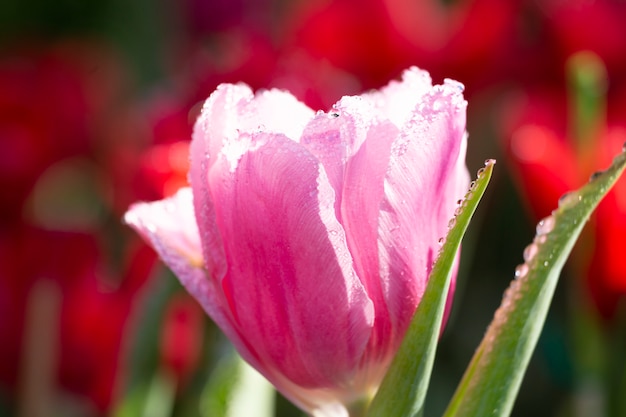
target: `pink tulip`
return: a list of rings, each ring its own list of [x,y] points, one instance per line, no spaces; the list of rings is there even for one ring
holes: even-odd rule
[[[376,390],[422,296],[441,237],[446,234],[448,223],[469,182],[465,162],[465,102],[460,84],[450,80],[433,87],[428,73],[412,67],[403,74],[403,80],[360,96],[342,98],[329,112],[314,112],[285,91],[272,90],[253,93],[245,84],[219,86],[206,102],[195,128],[190,150],[190,188],[181,189],[174,197],[153,203],[135,204],[126,215],[126,221],[149,241],[190,292],[235,345],[240,354],[298,406],[316,416],[347,416],[349,404],[368,400]]]

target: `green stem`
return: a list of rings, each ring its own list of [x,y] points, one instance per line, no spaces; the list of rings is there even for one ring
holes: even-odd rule
[[[569,83],[569,108],[570,135],[574,140],[576,147],[576,153],[579,158],[585,158],[596,143],[597,136],[601,134],[606,124],[606,95],[608,80],[605,67],[601,59],[592,52],[584,51],[573,55],[568,61],[567,68]],[[580,161],[584,166],[592,161]]]
[[[610,330],[611,342],[609,358],[607,362],[611,364],[607,369],[609,375],[607,379],[609,411],[608,415],[611,417],[626,417],[626,397],[624,394],[626,391],[626,358],[624,358],[624,352],[626,348],[626,303],[622,302],[617,311],[613,325]]]

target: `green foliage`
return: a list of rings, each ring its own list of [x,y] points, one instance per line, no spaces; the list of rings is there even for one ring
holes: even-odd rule
[[[446,412],[445,417],[509,416],[525,371],[543,326],[562,267],[585,223],[597,205],[619,177],[626,165],[626,154],[622,153],[616,157],[611,167],[606,171],[593,174],[591,181],[578,190],[564,195],[559,202],[559,206],[552,214],[537,225],[537,236],[524,252],[525,263],[516,268],[515,278],[503,297],[503,301],[468,367]]]

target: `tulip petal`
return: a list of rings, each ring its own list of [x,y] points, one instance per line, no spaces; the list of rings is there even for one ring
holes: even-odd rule
[[[173,196],[163,200],[150,203],[138,203],[133,205],[125,215],[124,220],[140,234],[156,251],[185,287],[198,301],[209,315],[231,340],[237,345],[243,346],[240,350],[242,354],[253,366],[257,366],[258,362],[252,354],[246,350],[243,340],[233,325],[230,316],[212,282],[207,275],[202,257],[199,233],[194,219],[191,189],[187,187],[180,190]]]
[[[194,129],[190,152],[191,160],[190,181],[194,190],[194,203],[197,220],[202,236],[203,252],[208,271],[214,277],[219,278],[225,275],[226,265],[221,238],[216,226],[214,200],[208,187],[207,178],[217,156],[225,146],[230,146],[233,163],[245,149],[245,143],[238,140],[240,133],[263,131],[282,133],[293,139],[299,138],[306,123],[313,115],[313,111],[288,93],[277,90],[264,91],[255,96],[249,87],[243,84],[232,85],[224,84],[219,86],[206,102]],[[285,110],[289,111],[288,115],[284,114]]]
[[[404,126],[413,116],[415,111],[422,111],[423,109],[419,107],[423,97],[432,89],[432,81],[430,76],[427,72],[416,67],[412,67],[403,72],[401,81],[391,81],[388,85],[377,91],[370,92],[362,95],[364,99],[372,103],[376,109],[379,118],[383,119],[387,119],[397,126]]]
[[[434,87],[422,100],[411,119],[406,124],[392,146],[390,162],[384,184],[385,196],[382,202],[378,225],[381,276],[394,328],[400,332],[404,331],[424,291],[426,279],[415,279],[421,276],[428,276],[438,245],[438,239],[446,235],[448,220],[452,218],[455,208],[455,201],[463,196],[465,188],[469,182],[469,176],[464,164],[466,143],[465,132],[465,102],[462,97],[460,85],[447,80],[444,85]]]
[[[219,158],[209,178],[212,195],[220,204],[216,211],[217,223],[224,239],[226,257],[231,268],[223,280],[224,294],[241,330],[253,344],[260,358],[278,368],[288,379],[303,387],[323,387],[352,382],[336,378],[349,379],[357,366],[370,334],[373,318],[372,304],[352,267],[352,259],[346,244],[344,231],[335,216],[334,194],[324,170],[317,159],[302,146],[283,135],[258,133],[239,139],[249,142],[248,151],[240,157],[234,167],[225,155]],[[324,308],[320,309],[320,300],[324,300]]]
[[[342,192],[343,196],[341,211],[343,224],[347,234],[350,251],[358,255],[355,259],[355,268],[373,301],[376,308],[376,322],[374,331],[367,350],[384,359],[389,353],[388,348],[393,332],[381,280],[378,237],[378,220],[381,202],[384,195],[384,179],[389,161],[391,144],[400,131],[392,123],[381,123],[370,128],[365,142],[347,164]],[[381,358],[372,362],[380,362]]]
[[[375,110],[374,102],[360,97],[343,97],[329,113],[318,113],[305,129],[301,142],[323,165],[335,194],[335,213],[345,230],[350,251],[354,256],[354,267],[376,309],[376,323],[367,350],[385,357],[388,351],[380,346],[387,346],[391,331],[389,318],[379,276],[371,271],[379,271],[377,239],[377,225],[380,202],[383,196],[383,182],[390,155],[390,146],[400,130],[390,122],[378,119]],[[380,359],[373,362],[380,365]],[[364,363],[373,363],[367,359]]]

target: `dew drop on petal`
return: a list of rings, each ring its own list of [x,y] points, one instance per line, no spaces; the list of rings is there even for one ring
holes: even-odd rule
[[[477,172],[477,176],[478,178],[482,178],[483,174],[484,176],[485,168],[480,168]]]
[[[554,229],[555,224],[555,220],[553,216],[548,216],[541,220],[540,220],[536,227],[536,231],[537,235],[544,235],[550,232]]]
[[[148,231],[149,232],[153,234],[157,233],[157,228],[155,224],[153,223],[145,223],[145,226]]]
[[[463,92],[465,88],[463,84],[455,80],[449,79],[450,78],[445,78],[444,81],[444,85],[447,85],[455,88],[458,89],[459,92]]]
[[[444,244],[445,240],[442,236],[441,238],[439,238],[438,243],[441,247]]]
[[[450,220],[448,224],[448,229],[450,229],[454,227],[456,223],[456,218],[454,217],[451,219]]]
[[[167,200],[163,202],[162,207],[165,212],[170,213],[171,213],[175,211],[175,207],[172,202],[173,201]]]
[[[476,181],[472,181],[469,186],[469,190],[471,191],[475,191],[477,186],[477,185]]]

